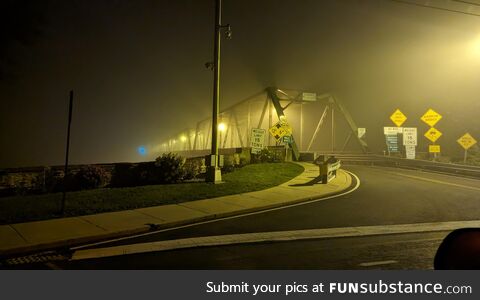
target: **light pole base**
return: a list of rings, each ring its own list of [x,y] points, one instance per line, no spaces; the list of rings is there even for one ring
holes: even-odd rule
[[[206,182],[208,182],[216,184],[222,183],[221,169],[214,167],[210,167],[207,169],[206,176]]]

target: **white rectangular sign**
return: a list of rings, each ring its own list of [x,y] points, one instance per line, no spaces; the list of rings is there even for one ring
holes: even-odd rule
[[[401,127],[384,127],[384,134],[387,135],[394,135],[400,133],[400,135],[403,131],[403,128]]]
[[[406,154],[406,158],[409,159],[415,159],[416,154],[415,150],[415,146],[413,145],[407,145],[405,146]]]
[[[305,92],[303,93],[302,94],[302,100],[305,101],[315,101],[317,100],[317,96],[316,93],[309,93]]]
[[[363,138],[365,136],[366,132],[366,128],[358,128],[358,138]]]
[[[416,146],[417,144],[417,128],[410,128],[407,127],[403,128],[403,145],[406,146]]]
[[[259,153],[264,147],[266,129],[252,128],[251,131],[250,144],[252,154],[253,153]]]

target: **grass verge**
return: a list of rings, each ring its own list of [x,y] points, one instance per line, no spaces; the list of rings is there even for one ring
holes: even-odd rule
[[[246,166],[231,173],[224,174],[222,179],[225,183],[215,185],[202,182],[196,183],[187,183],[163,185],[157,185],[123,188],[107,188],[74,192],[68,192],[67,197],[65,216],[75,216],[124,210],[183,202],[217,197],[261,190],[281,184],[295,177],[303,172],[303,168],[297,164],[289,163],[273,163],[269,164],[254,164]],[[61,192],[52,194],[0,198],[0,224],[7,224],[40,220],[59,217],[58,212],[62,196]]]

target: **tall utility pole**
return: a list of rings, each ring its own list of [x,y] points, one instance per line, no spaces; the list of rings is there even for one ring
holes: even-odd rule
[[[213,66],[214,74],[213,97],[212,133],[212,137],[210,161],[209,167],[207,171],[206,182],[221,183],[221,170],[219,164],[218,135],[218,125],[219,105],[220,83],[221,40],[220,36],[222,28],[227,28],[227,38],[231,37],[230,25],[222,26],[221,21],[221,10],[222,0],[216,0],[216,6],[214,36],[214,59]]]

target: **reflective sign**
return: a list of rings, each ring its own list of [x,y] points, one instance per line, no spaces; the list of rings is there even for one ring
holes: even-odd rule
[[[465,134],[456,141],[466,150],[467,150],[471,147],[477,143],[477,141],[468,133]]]
[[[251,131],[250,141],[251,153],[259,153],[264,147],[266,129],[252,128]]]
[[[287,144],[291,144],[293,141],[293,139],[291,135],[285,135],[287,136],[283,136],[282,141],[283,143]]]
[[[406,147],[405,145],[406,154],[406,158],[409,159],[415,159],[416,154],[415,147],[416,146],[411,145],[407,145]]]
[[[358,128],[357,132],[358,134],[358,138],[363,138],[365,136],[366,132],[366,128]]]
[[[406,146],[416,146],[417,144],[417,128],[413,128],[405,127],[403,129],[403,145]]]
[[[316,93],[309,93],[305,92],[303,93],[302,94],[302,100],[304,101],[308,101],[310,102],[315,101],[317,100],[317,96]]]
[[[399,152],[398,141],[398,137],[395,133],[395,135],[386,135],[386,141],[387,147],[389,152]]]
[[[429,109],[421,118],[421,120],[427,124],[432,127],[443,117],[432,109]]]
[[[440,145],[429,145],[429,152],[432,153],[440,153]]]
[[[440,138],[442,134],[440,131],[432,127],[423,135],[432,142],[434,142]]]
[[[270,134],[279,142],[281,141],[282,137],[287,135],[291,135],[292,131],[291,127],[285,122],[281,122],[279,121],[269,129]]]
[[[397,127],[399,127],[406,121],[407,117],[398,109],[390,116],[390,118]]]
[[[403,132],[403,128],[401,127],[384,127],[384,134],[387,135],[394,135],[398,133],[402,133]]]

